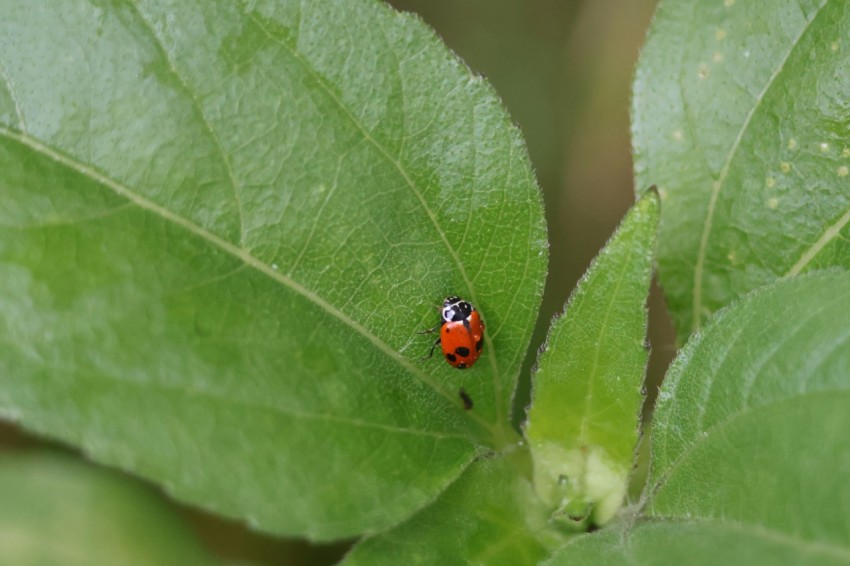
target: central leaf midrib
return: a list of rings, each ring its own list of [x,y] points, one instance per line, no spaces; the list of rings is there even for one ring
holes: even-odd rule
[[[325,80],[305,59],[302,54],[287,43],[274,36],[253,14],[242,10],[242,15],[250,20],[272,41],[287,51],[291,56],[316,82],[324,93],[339,109],[341,113],[361,135],[365,141],[375,147],[380,154],[399,173],[405,184],[416,198],[456,266],[467,289],[467,295],[474,304],[478,302],[474,286],[457,251],[450,242],[446,233],[440,225],[435,214],[430,208],[423,195],[401,162],[393,157],[384,145],[372,136],[363,124],[327,84]],[[194,93],[179,73],[168,55],[167,49],[150,24],[133,4],[138,16],[143,22],[146,32],[150,35],[173,74],[183,87],[190,98],[202,123],[209,133],[223,160],[235,194],[240,223],[240,238],[244,243],[245,231],[245,223],[235,174],[217,136],[199,104]],[[501,381],[500,370],[491,339],[487,341],[491,368],[493,373],[494,395],[498,421],[500,421],[503,410],[501,398]]]
[[[790,48],[771,75],[764,86],[757,96],[753,106],[746,116],[727,154],[723,165],[717,179],[712,185],[708,206],[698,249],[694,271],[694,280],[691,318],[691,332],[695,331],[701,327],[703,300],[702,286],[704,277],[704,267],[708,244],[713,224],[713,218],[720,192],[724,186],[733,161],[753,118],[756,114],[771,88],[786,68],[786,64],[802,41],[803,36],[810,30],[825,6],[829,4],[830,0],[825,0],[817,9],[815,13],[804,26],[792,43]]]
[[[590,409],[595,383],[598,376],[599,364],[599,358],[605,342],[604,337],[608,329],[608,323],[622,285],[631,266],[631,260],[636,246],[628,246],[626,257],[622,262],[614,289],[610,294],[608,303],[605,309],[605,313],[597,335],[596,346],[593,359],[587,380],[588,389],[585,398],[584,410],[581,422],[579,437],[583,445],[588,443],[588,428],[590,424]]]

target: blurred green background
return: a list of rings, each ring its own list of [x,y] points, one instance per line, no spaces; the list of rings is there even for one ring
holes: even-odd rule
[[[657,0],[394,0],[389,3],[399,10],[417,13],[477,73],[485,76],[495,87],[513,119],[524,133],[545,201],[550,243],[550,269],[541,314],[525,368],[531,368],[552,316],[561,311],[573,287],[635,198],[629,135],[630,81]],[[211,550],[229,562],[247,564],[333,564],[345,551],[347,544],[313,545],[300,541],[281,540],[252,533],[242,525],[175,504]],[[651,403],[658,383],[673,355],[673,332],[657,287],[650,301],[650,340],[653,350],[650,362],[648,395]],[[46,444],[0,422],[0,451],[27,451]],[[520,421],[528,398],[528,375],[525,371],[516,402],[516,415]]]

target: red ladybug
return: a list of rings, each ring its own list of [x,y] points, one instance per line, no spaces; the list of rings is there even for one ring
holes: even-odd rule
[[[485,326],[477,310],[468,302],[456,296],[445,298],[441,311],[440,337],[435,341],[427,358],[431,357],[437,345],[441,345],[445,358],[449,364],[458,369],[465,369],[471,367],[479,358],[483,345],[483,335]],[[437,327],[424,332],[433,332]]]

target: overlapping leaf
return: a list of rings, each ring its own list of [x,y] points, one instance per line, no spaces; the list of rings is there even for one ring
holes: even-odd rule
[[[549,522],[548,511],[533,494],[531,484],[528,480],[530,462],[526,450],[478,461],[469,467],[464,475],[433,504],[396,529],[360,542],[346,558],[345,565],[445,564],[534,565],[547,556],[550,548],[560,538]]]
[[[722,313],[680,353],[661,389],[652,434],[652,464],[644,513],[647,518],[636,527],[593,536],[562,549],[551,563],[597,563],[599,556],[626,557],[635,564],[675,563],[691,548],[697,563],[749,564],[758,555],[767,563],[850,563],[850,525],[847,518],[850,505],[850,488],[844,480],[850,472],[850,443],[846,433],[850,420],[850,273],[835,272],[807,275],[758,291]]]
[[[83,463],[71,457],[50,453],[6,453],[0,454],[0,540],[0,560],[5,564],[33,565],[38,564],[86,565],[93,564],[130,564],[171,565],[212,563],[212,557],[205,551],[189,528],[174,511],[166,506],[154,491],[143,487],[139,482]]]
[[[675,0],[661,3],[639,64],[634,85],[633,128],[637,185],[657,184],[664,200],[659,247],[660,277],[682,342],[712,314],[735,297],[776,279],[827,266],[850,267],[850,149],[847,133],[850,121],[846,100],[850,99],[850,14],[840,0],[723,1]]]

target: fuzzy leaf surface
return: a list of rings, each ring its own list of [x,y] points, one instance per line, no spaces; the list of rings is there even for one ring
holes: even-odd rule
[[[536,488],[542,499],[561,512],[578,518],[590,512],[595,523],[603,523],[612,517],[623,500],[638,440],[638,421],[643,398],[641,392],[648,355],[645,344],[647,323],[646,300],[649,290],[659,212],[658,193],[649,190],[631,209],[614,235],[594,261],[570,298],[564,315],[553,323],[533,381],[533,399],[526,430],[534,460]]]
[[[460,479],[441,495],[435,503],[396,528],[358,543],[343,562],[344,566],[369,566],[405,564],[479,565],[534,566],[547,556],[552,545],[559,540],[559,535],[547,525],[548,515],[545,508],[534,495],[532,485],[525,477],[530,474],[528,452],[521,450],[512,454],[479,460],[472,464]]]
[[[850,269],[850,145],[847,134],[850,122],[850,11],[842,0],[788,0],[732,1],[668,0],[660,4],[637,69],[633,100],[633,139],[638,187],[657,183],[664,202],[659,239],[659,275],[682,343],[715,312],[736,297],[766,283],[829,265]]]
[[[591,566],[628,564],[636,566],[666,566],[672,564],[685,564],[697,566],[769,564],[779,566],[839,566],[848,564],[847,556],[829,554],[816,546],[796,545],[777,540],[768,532],[751,531],[733,524],[719,524],[703,521],[674,520],[670,521],[650,521],[625,532],[609,529],[578,537],[553,554],[542,566]]]
[[[652,462],[644,507],[634,527],[603,530],[562,547],[550,564],[576,564],[623,560],[636,564],[692,563],[850,564],[850,487],[845,480],[850,470],[850,357],[850,273],[836,271],[806,275],[761,289],[722,311],[680,353],[662,384],[652,429]]]
[[[759,291],[724,312],[681,352],[669,371],[659,393],[653,425],[648,513],[653,516],[703,518],[707,520],[748,525],[751,529],[769,531],[789,543],[839,549],[850,560],[850,487],[840,479],[850,474],[850,440],[844,432],[850,424],[850,273],[818,273],[779,283]]]
[[[464,471],[479,444],[499,445],[511,436],[508,415],[512,391],[536,315],[547,262],[542,206],[521,139],[491,89],[455,58],[419,20],[369,0],[301,2],[172,1],[72,2],[0,0],[0,413],[28,428],[80,447],[93,458],[152,479],[178,498],[248,521],[264,531],[328,540],[390,527],[431,501]],[[450,293],[463,296],[479,307],[487,323],[485,350],[476,367],[462,374],[439,360],[420,361],[434,339],[416,333],[439,321],[434,306]],[[464,412],[457,391],[461,383],[475,400],[475,411]]]

